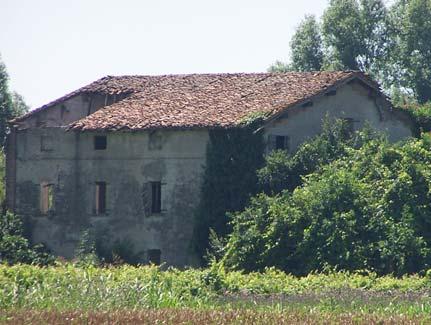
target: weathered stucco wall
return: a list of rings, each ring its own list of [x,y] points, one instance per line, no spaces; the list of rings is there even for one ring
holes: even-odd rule
[[[189,246],[193,228],[193,213],[199,197],[201,177],[205,160],[205,152],[208,136],[207,131],[170,131],[130,133],[107,133],[107,150],[94,150],[94,133],[84,133],[66,132],[60,128],[20,130],[17,134],[17,169],[16,210],[19,214],[28,216],[33,224],[33,242],[45,242],[56,254],[71,258],[81,231],[91,225],[108,234],[111,241],[128,239],[134,244],[134,253],[139,254],[142,262],[146,262],[148,249],[161,249],[161,261],[171,265],[183,266],[196,264]],[[161,197],[162,205],[162,213],[153,215],[144,207],[152,197],[148,193],[148,184],[152,181],[160,181],[162,185]],[[54,185],[54,210],[46,215],[40,213],[40,184],[45,182]],[[95,215],[95,194],[96,182],[107,182],[106,215]],[[41,139],[50,137],[50,151],[41,150]]]
[[[398,112],[392,111],[381,98],[372,93],[369,89],[357,82],[354,82],[337,89],[336,93],[329,96],[322,96],[312,101],[312,105],[307,104],[291,108],[284,114],[269,124],[265,129],[266,136],[272,135],[289,136],[289,147],[291,152],[295,151],[299,145],[307,139],[320,133],[322,126],[322,120],[327,117],[331,119],[338,118],[350,118],[354,121],[353,125],[356,130],[361,129],[367,122],[372,128],[386,133],[390,141],[397,141],[403,139],[412,135],[411,122],[404,116]]]

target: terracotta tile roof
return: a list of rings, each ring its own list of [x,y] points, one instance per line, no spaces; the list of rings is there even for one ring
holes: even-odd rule
[[[275,73],[229,74],[205,74],[150,76],[133,76],[105,77],[75,92],[94,92],[111,94],[130,93],[128,97],[69,125],[69,129],[80,130],[137,130],[165,128],[234,127],[250,114],[258,112],[265,112],[269,116],[273,116],[287,108],[325,92],[329,89],[354,78],[359,78],[377,90],[379,86],[362,73],[353,71],[335,71],[337,72]]]

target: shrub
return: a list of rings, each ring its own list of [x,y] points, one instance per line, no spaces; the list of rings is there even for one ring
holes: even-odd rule
[[[368,140],[377,136],[368,126],[361,132],[353,133],[349,132],[349,126],[346,121],[341,120],[331,121],[327,117],[323,124],[322,133],[308,141],[304,142],[292,156],[285,151],[281,150],[274,151],[267,156],[264,167],[257,171],[261,190],[268,194],[275,194],[287,189],[291,191],[302,184],[303,177],[317,170],[321,167],[345,155],[348,147],[359,147]]]
[[[4,262],[10,264],[23,263],[45,265],[53,263],[54,259],[41,244],[37,245],[31,246],[27,238],[24,237],[24,229],[22,220],[17,216],[9,212],[7,212],[0,217],[0,262]]]
[[[415,122],[418,129],[423,132],[427,132],[431,131],[431,102],[423,104],[419,104],[412,101],[408,101],[410,102],[403,103],[401,106],[410,116]]]
[[[304,179],[303,184],[292,192],[285,191],[273,197],[263,194],[256,196],[245,210],[234,215],[232,222],[233,231],[229,236],[221,264],[231,269],[261,270],[270,265],[295,274],[305,274],[315,270],[323,270],[328,266],[346,270],[370,269],[382,274],[392,273],[398,275],[426,270],[431,264],[431,155],[428,139],[412,140],[402,144],[391,145],[385,139],[360,136],[365,141],[359,146],[349,145],[344,148],[344,156],[326,165],[322,165]]]
[[[91,265],[95,266],[100,264],[100,260],[96,252],[96,243],[94,238],[91,233],[88,229],[81,232],[80,238],[75,250],[75,256],[78,265],[87,266]]]

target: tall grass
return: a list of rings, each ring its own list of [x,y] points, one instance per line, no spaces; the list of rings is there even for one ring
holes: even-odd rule
[[[26,265],[18,265],[12,266],[0,265],[0,310],[7,311],[18,310],[101,311],[182,308],[222,310],[251,309],[278,311],[288,310],[307,313],[313,311],[341,314],[347,311],[383,314],[431,315],[431,278],[426,276],[406,276],[402,278],[387,277],[377,277],[374,273],[355,274],[344,272],[330,272],[326,274],[311,274],[306,277],[299,278],[271,269],[263,273],[222,272],[215,270],[187,270],[169,269],[164,271],[154,266],[137,267],[129,266],[106,268],[88,267],[82,268],[67,264],[57,266],[41,267]]]

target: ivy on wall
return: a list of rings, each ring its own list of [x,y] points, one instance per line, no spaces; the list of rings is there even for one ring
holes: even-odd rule
[[[199,256],[203,258],[209,247],[210,228],[221,238],[230,233],[229,212],[241,211],[248,203],[251,196],[256,194],[258,190],[258,185],[256,171],[264,164],[264,151],[265,147],[263,131],[259,129],[265,119],[265,115],[260,113],[247,116],[238,128],[226,129],[214,129],[209,131],[209,142],[207,146],[206,161],[199,205],[195,216],[194,247]]]

